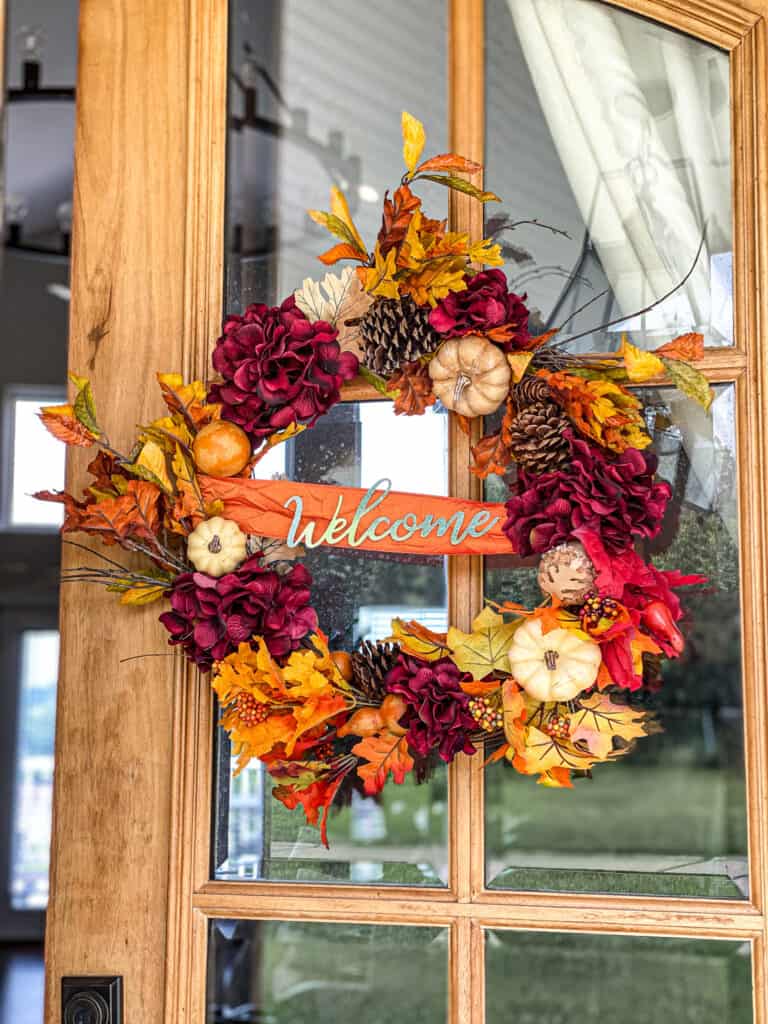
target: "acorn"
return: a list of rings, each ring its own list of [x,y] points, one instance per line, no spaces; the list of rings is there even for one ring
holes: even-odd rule
[[[331,652],[331,657],[336,667],[343,678],[347,682],[353,681],[353,669],[351,657],[346,651],[340,650]]]

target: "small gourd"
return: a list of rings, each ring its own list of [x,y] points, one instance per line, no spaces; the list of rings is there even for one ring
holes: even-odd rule
[[[510,366],[503,351],[488,339],[473,334],[459,339],[451,339],[443,343],[429,363],[429,371],[435,394],[446,408],[466,417],[472,418],[494,412],[505,399],[509,391],[511,376]]]
[[[595,683],[601,662],[600,648],[598,644],[579,635],[574,630],[555,628],[543,634],[540,619],[532,618],[521,625],[515,632],[508,656],[513,677],[532,699],[544,702],[569,701]]]
[[[189,536],[187,542],[187,556],[197,570],[217,579],[236,568],[247,558],[247,537],[235,522],[217,516],[201,522]]]

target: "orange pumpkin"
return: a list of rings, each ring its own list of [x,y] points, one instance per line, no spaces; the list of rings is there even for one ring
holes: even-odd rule
[[[252,451],[251,443],[245,432],[237,425],[225,420],[217,420],[203,427],[197,434],[193,443],[193,454],[197,469],[205,475],[221,478],[235,476],[243,470],[251,457]]]

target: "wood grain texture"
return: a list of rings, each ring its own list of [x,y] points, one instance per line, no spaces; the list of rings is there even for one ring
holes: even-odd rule
[[[765,13],[764,0],[603,0],[609,4],[652,19],[665,25],[729,50],[735,48]]]
[[[186,336],[186,271],[189,0],[82,0],[80,21],[69,368],[91,376],[113,444],[125,451],[135,435],[135,425],[157,415],[162,407],[152,383],[156,369],[180,368],[193,350]],[[155,608],[116,611],[114,597],[98,588],[74,585],[63,592],[61,614],[62,640],[57,725],[51,896],[47,935],[47,1023],[60,1021],[60,977],[67,974],[123,974],[127,1019],[160,1024],[163,1018],[171,803],[173,700],[178,681],[173,658],[124,659],[168,650]],[[67,461],[67,488],[79,492],[90,453],[78,452]],[[65,553],[65,568],[74,558]]]

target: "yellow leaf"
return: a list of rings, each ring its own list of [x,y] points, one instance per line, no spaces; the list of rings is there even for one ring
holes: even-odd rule
[[[363,268],[359,271],[364,289],[372,295],[387,298],[398,298],[399,294],[398,286],[394,279],[396,271],[396,252],[394,248],[389,251],[385,259],[382,255],[378,242],[374,254],[375,264],[373,268]]]
[[[679,360],[663,357],[663,365],[677,388],[702,406],[708,412],[714,398],[714,392],[706,378],[699,370],[687,363]]]
[[[139,606],[149,604],[162,598],[169,587],[167,584],[159,584],[155,585],[147,584],[138,584],[131,587],[122,593],[120,600],[121,604],[126,605]]]
[[[365,253],[366,247],[357,229],[351,216],[346,198],[341,190],[334,185],[331,190],[331,213],[337,217],[346,225],[360,249]]]
[[[451,658],[461,671],[470,673],[474,679],[480,680],[493,671],[509,672],[508,652],[515,632],[521,620],[508,623],[490,607],[486,607],[472,622],[472,633],[464,633],[455,627],[448,628],[447,643],[452,652]]]
[[[517,383],[521,381],[534,354],[533,352],[511,352],[507,354],[507,360],[511,368],[514,382]]]
[[[651,352],[643,352],[629,341],[624,334],[621,341],[620,354],[623,358],[629,380],[635,383],[641,383],[664,374],[664,366],[661,360]]]
[[[436,660],[449,654],[445,634],[434,633],[425,627],[414,621],[405,621],[399,618],[391,621],[392,634],[389,640],[397,643],[404,653],[418,657],[428,661]]]
[[[253,465],[255,465],[275,446],[291,438],[296,436],[307,428],[307,424],[299,424],[294,422],[284,429],[269,436],[261,448],[259,448],[253,460]]]
[[[597,760],[608,760],[626,753],[626,747],[613,750],[613,737],[618,737],[627,743],[649,733],[649,718],[647,714],[621,704],[614,703],[606,693],[595,693],[579,701],[580,707],[571,717],[571,739],[574,743],[581,742]]]
[[[403,159],[409,174],[413,173],[418,163],[424,148],[426,137],[423,124],[417,119],[407,112],[403,110],[401,122],[403,142]]]
[[[469,249],[469,258],[472,263],[482,264],[492,266],[501,266],[505,263],[501,251],[501,247],[498,243],[494,243],[489,239],[483,239],[472,244]]]
[[[168,473],[165,452],[155,441],[150,440],[144,444],[140,453],[134,464],[148,470],[167,492],[173,491],[173,485]]]

